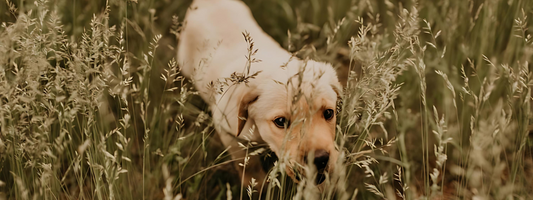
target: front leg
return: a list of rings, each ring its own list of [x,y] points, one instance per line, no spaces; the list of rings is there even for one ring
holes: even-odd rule
[[[237,161],[233,162],[236,168],[239,173],[240,179],[244,188],[251,184],[250,183],[253,177],[256,181],[257,185],[254,187],[257,191],[261,190],[263,183],[267,176],[262,164],[260,155],[248,155],[251,153],[255,150],[255,148],[251,148],[247,150],[239,145],[240,141],[244,146],[249,142],[238,138],[226,133],[220,133],[219,135],[224,146],[230,147],[228,151],[233,159]],[[245,166],[243,166],[244,162],[244,157],[248,156],[248,160]]]

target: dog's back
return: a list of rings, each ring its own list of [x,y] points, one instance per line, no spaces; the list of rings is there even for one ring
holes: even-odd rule
[[[253,39],[255,44],[255,48],[260,49],[255,57],[264,61],[262,62],[277,62],[268,64],[278,66],[282,63],[282,59],[285,63],[291,55],[284,49],[261,29],[254,19],[249,9],[243,2],[236,0],[195,0],[189,9],[186,16],[184,29],[181,34],[178,49],[178,59],[180,64],[182,64],[182,71],[184,75],[194,80],[198,90],[201,92],[205,89],[199,87],[207,86],[206,84],[221,77],[228,77],[234,72],[242,72],[246,63],[247,48],[248,48],[243,36],[243,32],[248,32]]]

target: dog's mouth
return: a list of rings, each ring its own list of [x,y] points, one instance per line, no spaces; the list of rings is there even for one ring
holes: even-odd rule
[[[297,167],[293,166],[289,168],[288,169],[288,175],[296,182],[300,182],[301,180],[305,178],[305,174],[302,169],[301,166]],[[321,170],[317,172],[316,171],[316,176],[314,180],[315,184],[318,185],[322,184],[326,179],[326,173],[329,173],[325,170]]]

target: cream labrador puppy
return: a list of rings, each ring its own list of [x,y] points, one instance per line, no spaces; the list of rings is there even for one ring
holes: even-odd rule
[[[202,97],[209,105],[212,112],[215,128],[224,144],[230,147],[229,151],[234,159],[244,159],[247,155],[238,142],[244,143],[243,137],[258,143],[265,143],[280,158],[294,164],[286,166],[286,173],[298,182],[300,178],[301,166],[311,166],[315,171],[314,181],[319,185],[323,182],[328,171],[333,170],[339,152],[335,149],[336,103],[342,89],[335,72],[331,65],[310,60],[306,61],[295,58],[260,28],[254,19],[248,7],[240,0],[195,0],[187,12],[184,28],[179,38],[178,53],[178,60],[182,67],[182,73],[190,78]],[[244,173],[242,166],[237,166],[243,176],[241,180],[247,185],[252,177],[259,181],[259,187],[266,176],[258,156],[253,156],[247,161]]]

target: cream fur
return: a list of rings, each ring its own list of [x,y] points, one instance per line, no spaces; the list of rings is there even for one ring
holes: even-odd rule
[[[251,127],[255,127],[253,140],[266,143],[279,157],[304,164],[303,159],[307,154],[316,150],[323,149],[331,153],[328,165],[331,171],[339,152],[335,148],[335,118],[328,121],[321,115],[324,109],[336,109],[336,102],[341,88],[334,69],[328,64],[312,61],[305,62],[296,58],[291,58],[291,54],[284,49],[258,26],[247,6],[239,0],[196,0],[191,6],[186,16],[184,29],[180,36],[178,51],[178,60],[182,67],[183,74],[191,79],[202,97],[210,105],[216,129],[225,145],[231,147],[230,152],[234,158],[244,158],[244,152],[238,145],[234,136],[238,136],[239,110],[244,98],[258,99],[245,106],[247,116],[241,136],[248,134]],[[246,31],[250,33],[258,50],[254,57],[263,61],[252,64],[250,75],[261,70],[258,76],[247,84],[242,83],[228,88],[222,95],[208,88],[208,84],[231,76],[233,72],[242,73],[246,64],[247,46],[242,33]],[[251,162],[244,179],[246,185],[252,176],[262,182],[265,177],[265,173],[256,162],[260,162],[255,158]],[[287,131],[274,126],[273,120],[281,116],[290,119],[292,124]],[[302,98],[293,104],[292,97],[298,93],[303,93]],[[303,74],[300,79],[298,75],[299,71]],[[294,176],[292,171],[288,170],[289,174]]]

